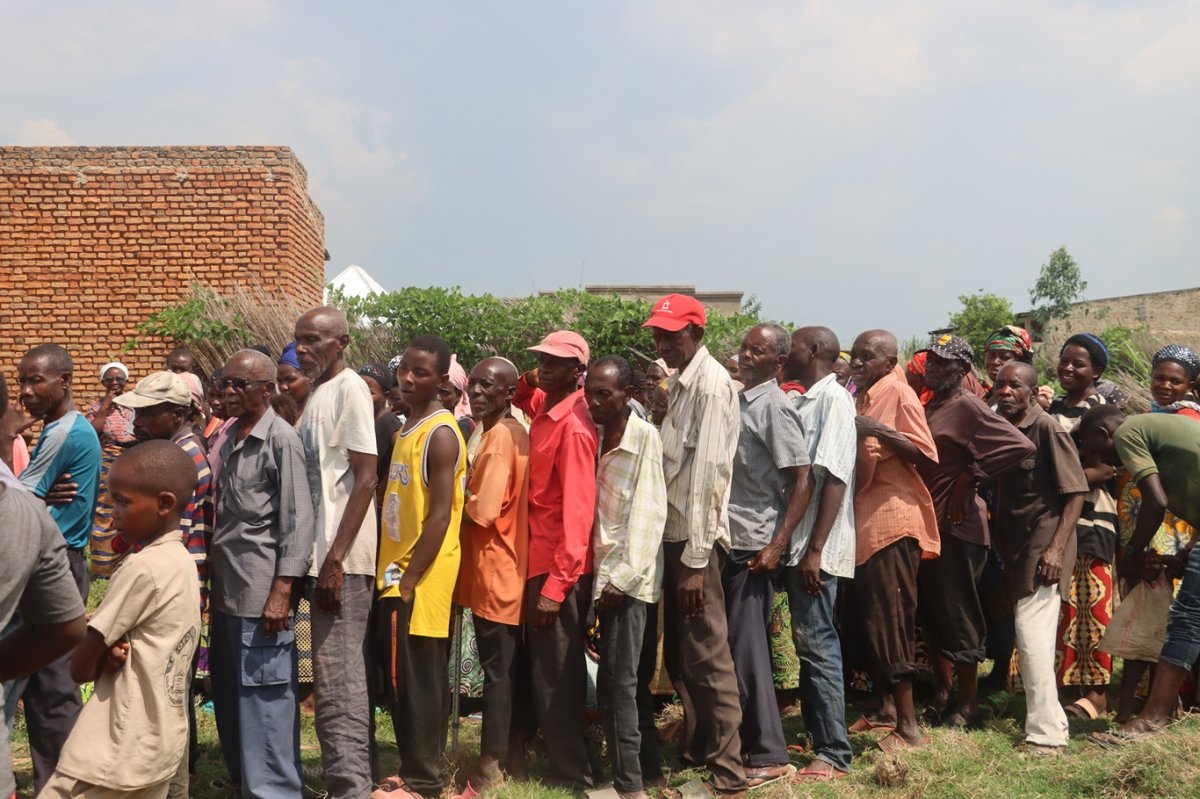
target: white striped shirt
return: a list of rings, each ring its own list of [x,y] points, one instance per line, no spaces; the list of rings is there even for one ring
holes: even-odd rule
[[[836,380],[836,375],[831,373],[810,387],[807,393],[787,392],[799,413],[813,468],[815,485],[808,509],[793,533],[785,562],[789,566],[797,565],[808,546],[820,506],[821,492],[828,476],[832,474],[846,484],[846,491],[822,553],[821,570],[836,577],[853,577],[856,557],[856,539],[854,523],[854,477],[857,453],[856,410],[850,395]]]
[[[687,541],[680,561],[688,568],[701,568],[707,566],[714,544],[730,549],[730,536],[727,511],[733,460],[740,430],[740,415],[737,387],[721,364],[701,345],[687,367],[670,378],[668,411],[662,425],[663,457],[668,499],[668,510],[664,541]]]

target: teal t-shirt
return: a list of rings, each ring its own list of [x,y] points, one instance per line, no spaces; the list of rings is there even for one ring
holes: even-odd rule
[[[1182,415],[1163,413],[1149,413],[1129,417],[1117,430],[1114,440],[1118,455],[1135,483],[1152,474],[1158,474],[1167,498],[1168,510],[1194,527],[1200,527],[1200,422]]]
[[[49,506],[50,513],[71,549],[85,548],[89,541],[98,494],[101,463],[101,449],[96,431],[83,415],[73,409],[59,419],[46,425],[31,456],[30,463],[20,475],[21,483],[37,497],[44,498],[52,486],[63,474],[71,474],[71,482],[78,484],[78,492],[71,503]]]

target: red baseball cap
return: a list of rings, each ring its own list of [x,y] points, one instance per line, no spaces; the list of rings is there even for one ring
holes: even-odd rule
[[[589,360],[589,348],[585,340],[577,333],[567,330],[561,330],[550,333],[537,345],[527,348],[530,351],[542,353],[561,358],[574,358],[580,361],[583,365],[587,365]]]
[[[680,294],[670,294],[663,297],[655,303],[649,318],[642,327],[653,327],[672,332],[681,330],[691,323],[703,327],[706,323],[706,312],[703,304],[693,297]]]

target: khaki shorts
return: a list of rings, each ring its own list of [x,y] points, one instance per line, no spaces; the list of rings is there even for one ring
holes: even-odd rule
[[[73,778],[56,771],[38,795],[39,799],[165,799],[170,785],[170,779],[147,787],[129,790],[117,789],[90,784]]]

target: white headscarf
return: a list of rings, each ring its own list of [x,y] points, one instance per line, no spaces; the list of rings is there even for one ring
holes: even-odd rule
[[[100,370],[100,379],[103,380],[106,373],[111,369],[115,368],[122,372],[127,381],[129,377],[129,370],[125,365],[119,362],[111,362],[104,365]]]

